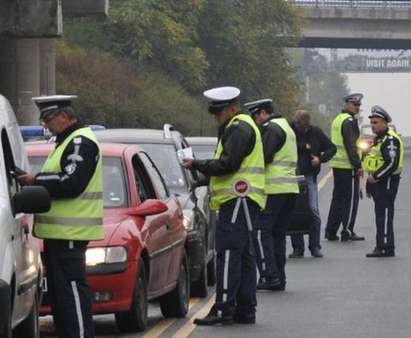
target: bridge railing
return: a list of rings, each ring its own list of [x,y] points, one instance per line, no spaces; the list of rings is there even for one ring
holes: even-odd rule
[[[288,0],[288,2],[296,6],[303,7],[342,7],[349,8],[353,7],[368,8],[392,8],[390,7],[399,8],[411,8],[411,1],[398,0],[393,0],[389,1],[385,0]]]

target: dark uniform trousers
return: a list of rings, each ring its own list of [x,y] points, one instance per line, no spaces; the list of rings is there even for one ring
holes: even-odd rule
[[[344,232],[347,232],[347,228],[352,234],[354,231],[354,226],[358,209],[359,197],[359,178],[355,174],[355,170],[351,169],[341,169],[333,168],[334,186],[332,200],[329,212],[326,231],[332,234],[336,234],[342,222]]]
[[[263,281],[271,280],[278,276],[278,272],[277,265],[274,258],[273,227],[272,216],[271,212],[266,210],[262,210],[260,214],[259,220],[254,225],[254,245],[256,253],[257,263],[258,270],[260,275],[260,279]]]
[[[48,238],[44,243],[45,262],[47,278],[48,295],[50,300],[57,336],[60,338],[94,338],[94,329],[92,317],[92,295],[86,280],[86,273],[85,254],[88,242],[84,241],[50,240]]]
[[[254,314],[257,303],[256,298],[256,263],[254,250],[252,242],[252,236],[249,232],[243,207],[241,205],[236,221],[232,224],[232,217],[236,202],[236,198],[223,204],[220,208],[216,230],[217,272],[216,301],[215,307],[217,311],[221,311],[223,316],[235,313],[241,315]],[[252,222],[257,219],[259,212],[259,206],[251,200],[247,199],[248,208]]]
[[[272,241],[273,251],[273,271],[284,285],[286,281],[285,267],[286,263],[286,232],[290,222],[291,215],[295,206],[297,194],[276,194],[274,195],[267,195],[267,201],[265,215],[267,222],[271,222],[271,236],[267,238],[267,239]]]
[[[376,237],[377,249],[384,250],[388,253],[394,252],[395,248],[394,241],[394,230],[393,226],[394,210],[394,203],[398,190],[400,179],[400,175],[392,175],[379,181],[374,184],[369,185],[369,191],[373,198],[375,205],[375,214],[377,233]]]

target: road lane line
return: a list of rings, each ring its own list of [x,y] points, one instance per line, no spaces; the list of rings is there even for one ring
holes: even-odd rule
[[[324,187],[327,183],[329,179],[333,176],[332,170],[330,170],[320,181],[318,185],[318,192],[320,192]]]
[[[176,320],[177,319],[163,319],[158,323],[151,329],[145,334],[144,333],[143,338],[156,338],[158,337],[172,325]]]
[[[208,302],[198,311],[192,316],[190,317],[189,321],[176,332],[172,337],[173,338],[185,338],[189,336],[194,330],[196,326],[193,322],[194,318],[201,318],[207,315],[215,302],[215,295],[211,296]]]
[[[145,334],[144,333],[143,338],[157,338],[161,336],[177,319],[175,318],[173,319],[163,319],[159,322]],[[190,300],[189,307],[190,309],[194,307],[200,302],[200,298],[191,298]]]

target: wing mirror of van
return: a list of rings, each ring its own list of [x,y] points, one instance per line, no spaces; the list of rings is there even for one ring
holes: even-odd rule
[[[29,213],[27,214],[36,213],[43,213],[49,211],[51,205],[51,201],[50,196],[48,192],[44,187],[40,186],[25,186],[18,192],[13,196],[12,200],[13,210],[14,214],[23,213]]]

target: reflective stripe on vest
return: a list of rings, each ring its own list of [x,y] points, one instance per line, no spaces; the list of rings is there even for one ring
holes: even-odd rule
[[[344,122],[348,119],[353,118],[350,114],[343,112],[336,116],[332,123],[331,130],[331,140],[337,148],[337,151],[333,158],[330,161],[330,167],[334,168],[347,169],[352,169],[353,167],[349,159],[347,152],[345,148],[344,141],[342,133],[342,127]],[[355,140],[356,144],[358,140]]]
[[[249,155],[244,158],[238,171],[232,174],[221,176],[212,176],[210,180],[210,189],[211,193],[210,208],[213,210],[218,210],[222,204],[231,200],[237,198],[233,188],[235,182],[242,179],[247,181],[251,186],[247,197],[253,200],[263,209],[265,205],[265,182],[264,157],[260,131],[250,116],[240,113],[232,118],[225,128],[227,128],[237,121],[242,121],[250,125],[253,129],[255,133],[255,143],[253,149]],[[215,155],[215,159],[219,159],[223,151],[223,146],[220,138]]]
[[[279,126],[283,130],[286,135],[286,139],[282,147],[274,156],[273,162],[266,167],[266,190],[267,194],[298,193],[299,191],[298,180],[296,176],[297,161],[298,159],[296,137],[294,132],[285,118],[274,118],[269,121],[269,123],[273,123]]]
[[[385,162],[383,157],[381,153],[381,146],[386,140],[390,136],[395,138],[399,141],[400,145],[400,160],[397,168],[393,174],[396,175],[401,174],[403,168],[404,162],[404,146],[402,141],[400,137],[397,133],[390,129],[387,134],[379,144],[373,145],[370,151],[365,157],[363,165],[365,171],[371,174],[374,173],[384,166]]]
[[[86,188],[78,197],[71,199],[52,199],[51,208],[47,213],[36,215],[34,233],[36,237],[47,239],[82,240],[100,240],[104,238],[103,220],[103,172],[102,159],[100,154],[95,171]],[[62,169],[60,164],[63,153],[66,148],[71,141],[75,140],[75,146],[74,155],[76,155],[76,149],[80,149],[81,143],[76,144],[75,138],[82,136],[87,138],[98,144],[95,136],[90,128],[82,128],[75,131],[66,138],[66,140],[51,152],[43,166],[42,172],[62,173]]]

